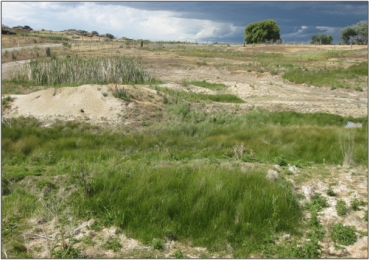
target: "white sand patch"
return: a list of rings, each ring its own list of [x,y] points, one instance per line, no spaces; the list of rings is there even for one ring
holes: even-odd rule
[[[100,123],[105,121],[116,122],[120,121],[120,115],[125,113],[126,102],[116,98],[112,95],[108,86],[92,85],[83,85],[79,87],[65,87],[58,89],[51,88],[26,95],[10,95],[15,99],[12,103],[11,109],[6,112],[3,116],[5,118],[21,116],[33,116],[41,121],[52,121],[56,119],[65,120],[71,120],[80,119],[94,123]]]

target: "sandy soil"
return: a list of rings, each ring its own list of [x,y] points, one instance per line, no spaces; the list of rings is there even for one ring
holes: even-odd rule
[[[115,98],[113,94],[116,89],[115,85],[83,85],[78,87],[51,88],[35,92],[25,95],[10,95],[14,100],[11,104],[11,108],[7,109],[3,112],[3,120],[14,117],[23,116],[33,116],[42,122],[47,126],[57,121],[71,121],[75,120],[101,126],[112,126],[133,124],[137,124],[154,117],[160,118],[162,109],[158,104],[163,103],[163,97],[157,95],[156,91],[140,86],[135,86],[121,85],[117,86],[117,90],[125,90],[131,96],[130,101]],[[146,101],[150,99],[150,103]]]

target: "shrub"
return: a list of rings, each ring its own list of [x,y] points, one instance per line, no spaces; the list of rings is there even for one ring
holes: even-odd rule
[[[344,246],[352,245],[356,242],[357,238],[356,237],[355,231],[356,231],[355,227],[351,226],[345,226],[341,223],[337,223],[332,225],[330,234],[333,241],[341,245],[346,245]]]
[[[2,105],[4,108],[8,108],[10,107],[9,103],[14,100],[13,99],[13,98],[10,97],[12,96],[8,96],[2,99]]]
[[[154,239],[152,245],[153,248],[158,250],[162,250],[164,249],[164,245],[162,240],[158,239]]]
[[[361,206],[365,205],[365,202],[357,199],[356,197],[353,201],[352,199],[350,206],[352,210],[357,211],[361,208],[358,207]]]
[[[120,248],[122,248],[122,246],[119,242],[118,238],[111,238],[109,239],[108,239],[106,243],[103,246],[103,248],[108,250],[110,249],[114,251],[115,252],[119,251]]]
[[[114,97],[125,100],[126,101],[130,101],[130,95],[123,89],[119,89],[119,90],[117,89],[113,94]]]
[[[46,55],[47,57],[51,57],[51,51],[50,47],[47,47],[46,50]]]
[[[320,193],[315,193],[311,200],[310,205],[311,208],[321,209],[322,208],[328,207],[329,205],[325,197],[322,197]]]
[[[330,196],[336,196],[335,192],[333,191],[332,187],[329,187],[328,191],[327,189],[327,195]]]
[[[279,156],[275,159],[275,161],[276,163],[281,166],[287,166],[288,164],[286,160],[283,155]]]
[[[345,201],[341,200],[339,200],[336,205],[336,208],[338,216],[344,216],[346,214],[347,210]]]
[[[189,257],[183,254],[181,250],[178,250],[173,254],[171,256],[177,259],[182,259],[189,258]]]

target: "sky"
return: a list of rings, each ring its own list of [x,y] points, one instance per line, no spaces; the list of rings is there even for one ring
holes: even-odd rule
[[[364,20],[368,21],[368,1],[337,1],[323,2],[311,1],[307,2],[299,1],[294,2],[262,1],[257,2],[237,1],[231,2],[221,1],[183,2],[175,1],[149,2],[151,1],[141,2],[134,1],[126,2],[3,2],[1,4],[2,24],[10,27],[27,25],[36,30],[44,29],[48,30],[59,31],[70,29],[84,30],[90,32],[94,30],[101,34],[112,33],[116,38],[125,37],[135,39],[146,39],[154,41],[183,41],[203,43],[208,42],[244,43],[244,29],[248,24],[268,19],[272,19],[276,21],[280,29],[280,36],[284,43],[296,42],[301,43],[308,43],[314,34],[325,34],[332,35],[334,44],[340,41],[340,30]]]

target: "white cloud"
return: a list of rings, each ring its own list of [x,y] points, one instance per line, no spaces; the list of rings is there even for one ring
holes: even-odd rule
[[[281,37],[282,38],[293,38],[297,37],[299,38],[308,36],[307,35],[307,31],[308,27],[306,26],[301,26],[300,29],[299,29],[295,32],[286,34],[282,34]],[[297,27],[294,27],[294,29],[297,29]]]
[[[316,28],[325,33],[329,34],[333,34],[338,32],[338,30],[339,32],[341,28],[336,27],[320,26],[316,26]]]
[[[232,36],[236,33],[243,33],[243,28],[234,26],[232,23],[215,22],[210,20],[190,19],[175,17],[175,13],[170,11],[151,11],[136,9],[120,5],[99,5],[92,2],[87,2],[76,5],[71,5],[49,2],[8,2],[3,4],[2,12],[3,24],[10,26],[23,25],[30,25],[34,30],[47,29],[58,31],[68,29],[80,29],[88,31],[96,30],[100,33],[111,33],[117,37],[123,36],[136,39],[165,40],[187,40],[192,41],[210,38],[222,38]]]

